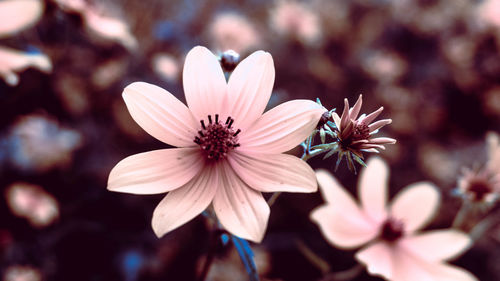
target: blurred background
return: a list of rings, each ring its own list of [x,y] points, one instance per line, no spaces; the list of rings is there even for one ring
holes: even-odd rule
[[[453,192],[462,168],[483,165],[487,161],[485,136],[488,131],[500,132],[500,0],[351,0],[274,1],[254,0],[222,1],[117,0],[107,1],[65,0],[0,0],[0,275],[5,281],[76,280],[196,280],[209,245],[209,230],[202,215],[158,240],[150,226],[152,211],[164,195],[139,196],[106,191],[107,178],[112,167],[126,156],[167,146],[146,134],[131,118],[121,97],[122,89],[133,81],[144,81],[164,87],[184,102],[181,78],[185,54],[196,45],[205,45],[216,54],[231,48],[244,57],[261,48],[273,54],[276,71],[276,81],[269,108],[291,99],[320,99],[324,106],[342,111],[344,97],[352,103],[363,93],[363,114],[384,106],[381,118],[392,118],[393,122],[378,133],[398,140],[380,154],[391,165],[390,194],[415,181],[430,180],[441,188],[443,205],[430,228],[449,227],[462,201]],[[324,272],[307,257],[307,248],[325,261],[331,271],[345,270],[356,264],[353,251],[341,251],[329,245],[309,218],[310,211],[324,202],[319,194],[283,194],[273,206],[266,236],[262,244],[252,245],[261,280],[321,280]],[[500,224],[487,230],[470,250],[454,263],[472,272],[481,280],[500,280]],[[233,247],[220,243],[208,280],[246,280],[246,273]],[[351,191],[355,191],[357,176],[349,171],[343,161],[335,175]],[[334,169],[336,156],[323,161],[319,157],[308,161],[313,168]],[[353,280],[382,280],[363,273]]]

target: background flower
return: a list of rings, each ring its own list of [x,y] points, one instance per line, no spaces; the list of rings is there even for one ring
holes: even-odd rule
[[[444,261],[454,258],[467,249],[471,243],[470,238],[465,234],[455,230],[435,230],[419,234],[419,230],[427,225],[438,209],[439,205],[439,193],[434,185],[427,183],[415,183],[405,188],[396,195],[391,204],[387,204],[388,191],[387,187],[388,169],[385,163],[378,158],[371,158],[360,176],[358,188],[361,204],[361,209],[357,204],[332,175],[325,171],[317,171],[318,180],[323,196],[327,203],[311,212],[311,219],[318,223],[323,234],[329,242],[338,247],[349,249],[367,245],[357,252],[355,256],[358,261],[365,264],[369,273],[382,276],[386,279],[395,281],[404,280],[478,280],[473,276],[463,269],[445,264]]]

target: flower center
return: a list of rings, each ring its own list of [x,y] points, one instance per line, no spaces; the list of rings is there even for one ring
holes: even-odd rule
[[[472,180],[469,184],[467,192],[471,193],[473,196],[473,200],[476,201],[482,201],[486,196],[487,195],[492,192],[492,189],[490,185],[487,181],[478,179],[476,180]]]
[[[352,139],[353,141],[365,139],[368,139],[370,135],[368,134],[370,133],[368,125],[364,122],[362,121],[356,121],[355,124],[352,135]]]
[[[381,228],[379,237],[383,240],[387,241],[388,242],[393,242],[400,238],[404,235],[404,226],[403,222],[400,221],[393,218],[388,218],[384,223]]]
[[[215,118],[214,123],[211,115],[208,115],[208,125],[205,125],[205,120],[200,120],[201,128],[198,132],[198,136],[195,135],[194,142],[197,143],[206,155],[207,159],[214,160],[224,159],[229,151],[239,146],[238,139],[238,134],[242,131],[239,129],[235,130],[231,127],[234,121],[231,117],[228,117],[225,123],[219,122],[219,115],[215,113]]]

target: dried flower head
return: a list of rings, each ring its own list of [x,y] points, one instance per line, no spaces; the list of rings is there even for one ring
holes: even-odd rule
[[[353,198],[330,173],[323,171],[316,172],[321,191],[326,203],[311,212],[311,219],[318,224],[327,241],[338,248],[351,249],[362,247],[354,256],[360,263],[365,264],[370,274],[380,276],[387,280],[398,281],[416,281],[425,280],[454,281],[458,280],[465,281],[478,280],[471,274],[461,268],[445,263],[464,252],[472,243],[468,235],[453,229],[421,231],[431,220],[438,210],[440,197],[436,187],[430,183],[422,182],[409,185],[398,193],[389,204],[387,187],[388,167],[380,158],[373,158],[368,161],[366,169],[362,170],[358,186],[359,204]]]
[[[485,166],[481,168],[476,168],[472,169],[466,168],[462,169],[462,174],[458,179],[458,188],[457,190],[464,200],[474,203],[485,204],[490,207],[500,196],[500,154],[499,135],[490,131],[486,137],[488,149],[488,160]]]
[[[332,112],[332,117],[335,123],[336,127],[338,146],[325,155],[325,158],[331,156],[333,153],[338,152],[337,168],[345,154],[348,162],[348,166],[350,170],[355,170],[353,159],[364,166],[363,157],[363,152],[371,152],[378,153],[380,149],[385,149],[384,144],[393,144],[397,141],[391,138],[383,137],[373,138],[380,128],[391,123],[392,119],[384,119],[372,123],[382,111],[383,107],[367,115],[363,114],[358,118],[362,103],[362,95],[360,95],[354,106],[349,109],[349,104],[347,99],[344,100],[345,107],[340,118],[336,112]]]

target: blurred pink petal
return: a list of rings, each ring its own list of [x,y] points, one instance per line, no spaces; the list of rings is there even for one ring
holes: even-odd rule
[[[218,167],[212,166],[203,170],[190,181],[183,186],[168,193],[162,201],[158,205],[154,211],[152,221],[152,227],[156,235],[159,237],[191,220],[206,209],[213,199],[221,180]]]
[[[279,191],[292,192],[314,192],[318,189],[315,180],[315,173],[306,162],[294,156],[285,154],[259,154],[241,153],[235,152],[228,159],[230,164],[240,178],[255,190],[263,192],[275,192]]]
[[[137,48],[138,43],[136,38],[131,32],[129,27],[126,22],[120,19],[106,16],[100,14],[92,8],[86,7],[83,11],[82,15],[84,19],[86,26],[91,33],[96,35],[107,40],[114,41],[122,45],[129,50],[133,50]]]
[[[368,272],[373,275],[380,276],[384,277],[389,280],[399,280],[397,279],[392,279],[393,275],[394,265],[394,255],[393,253],[394,249],[391,245],[384,242],[377,242],[366,247],[360,250],[356,253],[355,258],[360,262],[366,265]]]
[[[40,270],[31,266],[23,265],[12,265],[5,268],[3,277],[2,281],[42,281],[43,279],[42,274]]]
[[[137,194],[153,194],[164,193],[178,188],[186,184],[202,170],[203,166],[203,162],[199,161],[200,153],[197,149],[189,148],[176,148],[151,151],[137,154],[128,157],[122,160],[111,170],[108,181],[108,189],[112,191],[123,192]]]
[[[217,14],[208,27],[208,36],[211,41],[214,48],[219,51],[233,50],[239,53],[245,53],[249,50],[262,46],[262,40],[256,27],[244,16],[238,13],[232,12],[222,12]]]
[[[387,187],[388,185],[388,167],[380,158],[372,158],[365,169],[361,171],[358,186],[358,191],[363,209],[366,214],[376,222],[381,223],[387,216],[386,208],[388,193]]]
[[[42,2],[39,0],[4,0],[0,2],[0,38],[6,37],[18,32],[29,27],[39,20],[43,12],[44,7]]]
[[[235,127],[241,128],[243,131],[255,122],[261,116],[265,109],[271,95],[274,83],[275,73],[273,60],[270,54],[262,51],[258,51],[249,56],[243,61],[238,66],[230,76],[228,84],[228,104],[226,105],[234,110],[234,116],[230,116],[235,119]]]
[[[291,149],[306,139],[317,125],[319,119],[325,110],[315,102],[308,100],[293,100],[279,105],[263,114],[246,132],[242,132],[241,141],[242,150],[272,153],[281,153]]]
[[[486,138],[488,149],[487,154],[488,152],[488,160],[487,165],[486,165],[489,170],[494,173],[500,174],[500,135],[497,133],[493,132],[489,132],[486,137]]]
[[[7,204],[14,215],[25,218],[29,221],[32,226],[37,227],[44,227],[49,225],[55,221],[59,216],[59,206],[56,200],[52,195],[48,193],[40,186],[21,182],[17,182],[9,186],[6,190],[6,194]]]
[[[165,143],[180,147],[193,146],[193,137],[196,133],[197,122],[192,115],[189,109],[181,102],[166,90],[154,85],[142,82],[135,82],[124,88],[123,97],[130,113],[133,118],[144,130],[157,139]]]
[[[213,205],[215,211],[222,225],[232,233],[239,237],[257,242],[260,242],[264,236],[270,211],[269,207],[261,194],[248,186],[245,182],[241,180],[227,163],[221,163],[222,167],[219,172],[221,173],[220,179],[221,183],[214,198]]]
[[[326,205],[313,210],[310,216],[312,221],[316,222],[320,227],[322,233],[329,242],[337,247],[347,249],[357,248],[375,238],[379,232],[375,224],[372,222],[359,211],[351,212],[346,212],[340,208],[342,206]]]
[[[26,53],[2,47],[0,47],[0,76],[2,76],[6,83],[12,86],[16,86],[19,82],[19,78],[16,72],[21,72],[30,67],[33,67],[47,73],[52,70],[52,65],[49,58],[42,54],[34,54]]]
[[[286,103],[260,116],[269,98],[274,78],[273,60],[269,54],[261,51],[256,52],[236,66],[229,87],[216,57],[206,48],[198,46],[192,49],[186,57],[183,75],[183,82],[188,108],[163,89],[143,82],[136,82],[125,88],[123,95],[133,119],[149,133],[160,140],[185,149],[168,149],[160,155],[156,152],[132,156],[117,164],[110,174],[108,189],[135,193],[170,192],[155,211],[152,224],[156,234],[160,236],[192,219],[212,202],[217,217],[222,225],[233,234],[259,243],[264,236],[270,211],[266,202],[259,190],[311,192],[316,190],[316,181],[313,173],[306,163],[294,157],[279,154],[298,145],[311,134],[324,110],[312,101],[297,100]],[[244,118],[251,128],[240,127]],[[249,108],[246,103],[251,103],[256,108]],[[202,176],[195,176],[201,168]],[[283,166],[285,160],[288,166]]]
[[[461,232],[454,230],[436,230],[432,231],[429,231],[422,234],[418,234],[406,237],[400,241],[400,245],[409,251],[423,259],[434,262],[437,262],[449,260],[461,254],[469,248],[472,243],[470,237]]]
[[[205,47],[197,46],[192,49],[186,56],[183,73],[183,83],[186,100],[189,108],[198,121],[206,119],[208,115],[217,113],[223,116],[227,116],[226,109],[222,103],[227,97],[227,84],[220,64],[215,56]]]
[[[399,192],[393,200],[391,204],[390,211],[392,216],[400,220],[404,223],[406,231],[411,232],[425,227],[435,215],[438,209],[440,202],[440,195],[435,186],[429,183],[421,182],[423,183],[416,183],[408,186]]]
[[[367,167],[363,170],[358,188],[363,202],[361,210],[353,199],[327,171],[317,171],[317,178],[326,204],[315,209],[311,214],[311,219],[318,224],[327,241],[339,248],[353,248],[368,244],[367,246],[356,253],[356,259],[367,266],[367,270],[370,274],[380,276],[387,280],[399,281],[446,280],[477,280],[470,273],[452,266],[442,264],[445,260],[453,258],[462,253],[470,246],[470,238],[464,233],[454,230],[446,230],[432,231],[425,234],[414,234],[414,232],[424,226],[436,212],[439,204],[439,194],[436,187],[429,183],[417,183],[409,186],[399,192],[393,200],[388,211],[386,205],[388,172],[386,164],[380,158],[371,158],[367,163]],[[372,214],[378,214],[375,219]]]

